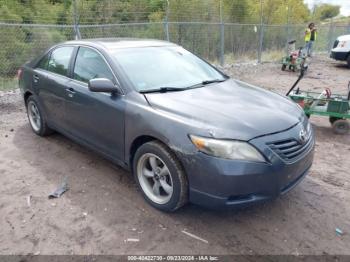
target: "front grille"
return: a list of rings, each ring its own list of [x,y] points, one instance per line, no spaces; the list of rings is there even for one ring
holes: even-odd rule
[[[333,43],[333,48],[336,48],[338,46],[339,40],[335,40],[334,45]]]
[[[309,150],[313,143],[313,140],[312,136],[309,136],[308,140],[303,143],[300,142],[295,139],[289,139],[271,143],[268,143],[268,146],[277,154],[283,159],[287,161],[292,161],[299,158],[301,156],[306,152]]]

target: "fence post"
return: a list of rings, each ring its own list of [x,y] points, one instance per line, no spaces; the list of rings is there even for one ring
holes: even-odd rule
[[[76,39],[81,39],[81,36],[78,23],[79,20],[78,17],[77,9],[76,0],[73,0],[73,17],[74,27],[75,39],[78,40]]]
[[[224,57],[225,41],[224,23],[221,23],[220,26],[220,62],[221,66],[224,66],[225,61]]]
[[[263,16],[263,0],[260,0],[260,17],[259,38],[258,55],[258,63],[261,63],[262,52],[263,46],[264,31]]]
[[[329,54],[331,50],[333,45],[333,41],[334,29],[333,18],[331,18],[330,29],[329,27],[328,43],[328,52]]]
[[[287,21],[286,28],[287,26],[286,31],[287,35],[286,40],[286,46],[285,51],[287,56],[288,54],[288,44],[290,40],[289,38],[290,36],[290,10],[289,1],[288,1],[287,5],[286,9],[287,7]]]
[[[170,5],[169,0],[167,0],[166,13],[165,18],[165,22],[164,26],[166,35],[166,40],[169,41],[170,41],[169,30],[169,9]]]
[[[223,66],[225,61],[224,61],[225,43],[225,32],[223,19],[222,6],[222,0],[220,0],[220,65]]]

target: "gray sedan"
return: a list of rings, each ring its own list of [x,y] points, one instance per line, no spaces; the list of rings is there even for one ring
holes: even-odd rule
[[[302,110],[287,98],[260,88],[230,78],[208,63],[178,45],[163,41],[130,39],[96,39],[90,40],[65,42],[51,48],[38,58],[24,65],[19,71],[19,80],[31,127],[37,135],[44,136],[56,131],[95,151],[132,172],[143,196],[153,206],[164,211],[173,211],[190,202],[213,208],[235,207],[265,201],[287,192],[300,182],[312,165],[314,142],[313,131]]]

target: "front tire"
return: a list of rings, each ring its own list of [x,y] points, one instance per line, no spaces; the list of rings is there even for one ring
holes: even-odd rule
[[[347,66],[350,70],[350,54],[348,54],[347,61]]]
[[[27,99],[26,104],[27,114],[30,125],[34,133],[40,136],[46,136],[52,133],[53,132],[47,125],[46,119],[42,109],[41,109],[40,105],[37,101],[33,96],[31,96]]]
[[[186,175],[179,161],[173,152],[165,145],[157,141],[152,141],[142,145],[135,153],[133,164],[133,171],[136,182],[144,197],[147,202],[154,207],[162,211],[171,212],[176,210],[186,204],[188,200],[188,184]]]

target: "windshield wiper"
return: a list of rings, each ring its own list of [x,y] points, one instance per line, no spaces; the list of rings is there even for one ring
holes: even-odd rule
[[[180,88],[174,87],[163,87],[152,89],[146,90],[144,90],[138,91],[143,94],[148,93],[162,93],[178,91],[182,91],[190,89],[198,88],[208,84],[215,83],[223,82],[227,80],[229,78],[224,78],[226,79],[219,79],[205,80],[201,82],[201,83],[186,87],[178,87]]]
[[[213,83],[218,83],[226,81],[228,79],[213,79],[211,80],[206,80],[202,81],[202,84],[205,85]]]
[[[146,93],[158,93],[156,92],[163,93],[167,92],[182,91],[187,89],[189,88],[184,88],[168,87],[160,87],[160,88],[145,90],[138,91],[143,94]]]
[[[188,88],[188,89],[199,88],[212,83],[218,83],[226,81],[229,78],[224,78],[226,79],[219,79],[205,80],[200,83],[193,85],[189,87]]]

